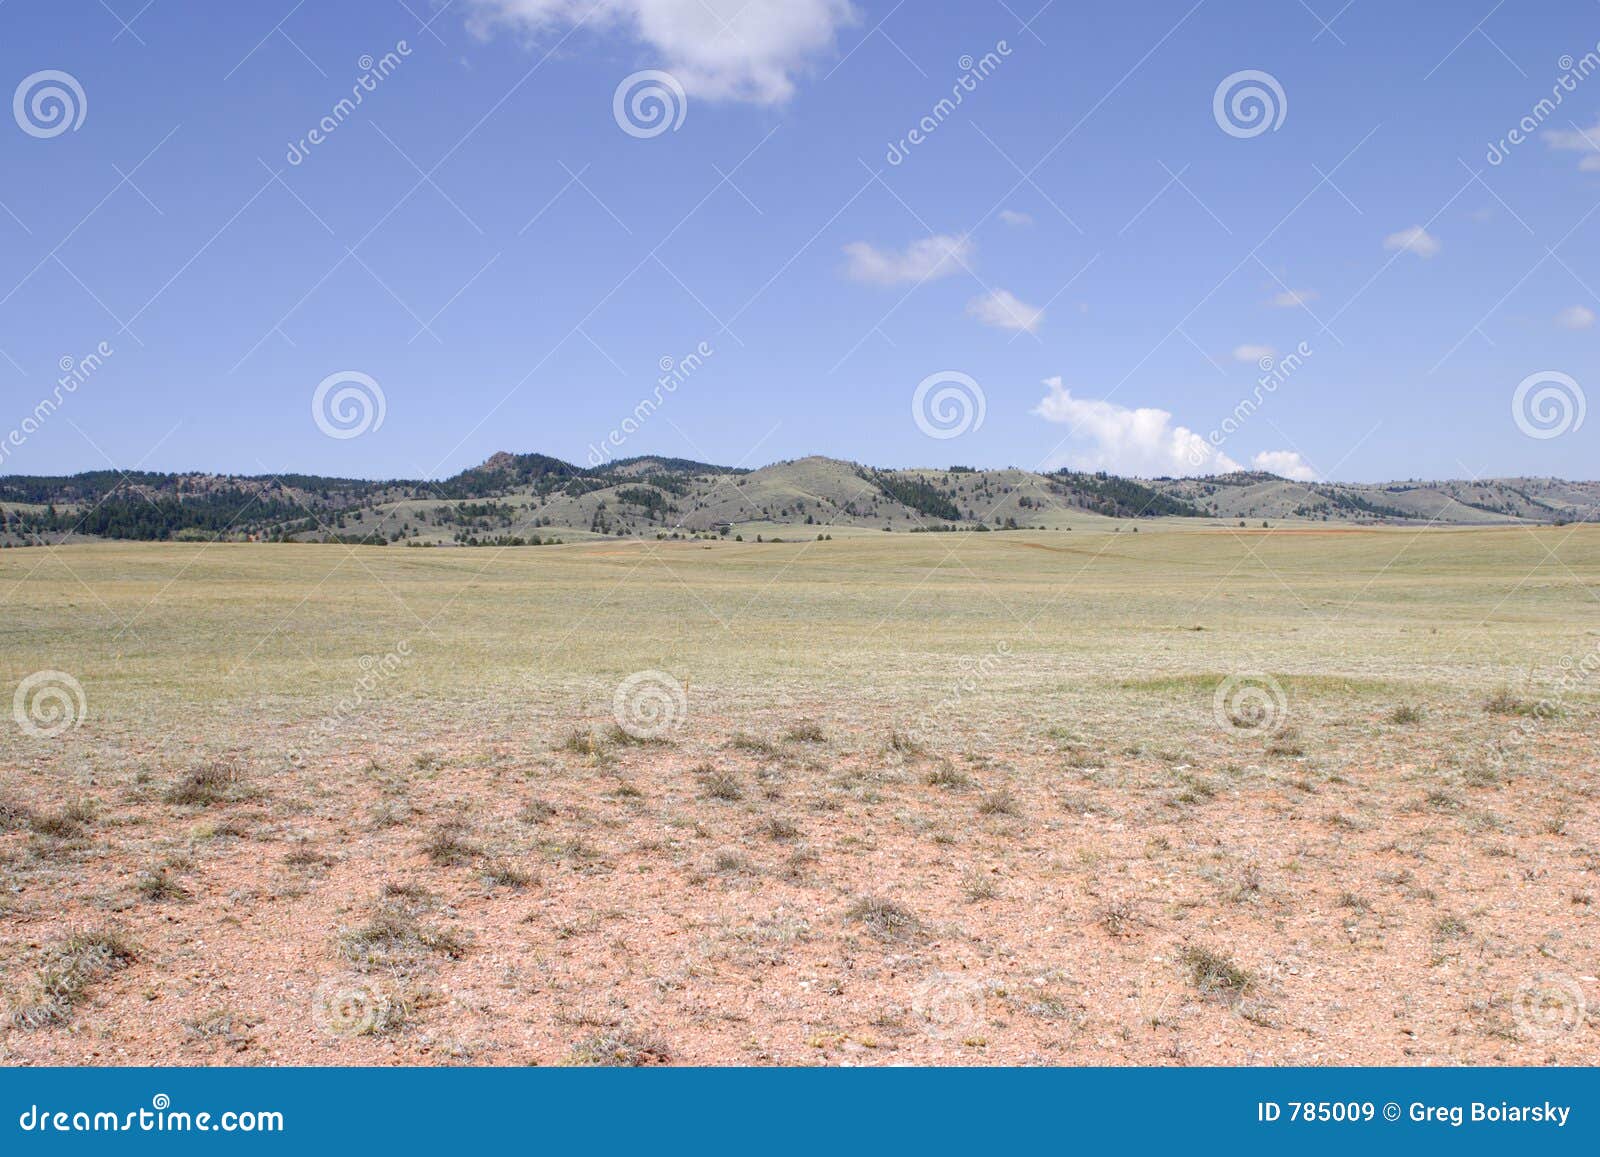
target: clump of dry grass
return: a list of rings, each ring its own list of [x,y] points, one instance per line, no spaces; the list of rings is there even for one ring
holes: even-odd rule
[[[1305,751],[1302,732],[1298,726],[1291,724],[1283,727],[1273,734],[1266,747],[1266,753],[1271,756],[1297,758],[1305,755]]]
[[[798,839],[801,834],[799,827],[793,821],[783,817],[772,817],[767,820],[762,829],[769,838],[779,842],[786,842]]]
[[[1230,958],[1207,948],[1190,946],[1183,949],[1180,958],[1187,969],[1192,983],[1204,996],[1235,1002],[1244,995],[1254,981],[1253,974],[1234,963]]]
[[[801,720],[787,728],[783,734],[784,738],[790,742],[805,743],[821,743],[826,742],[827,737],[821,726],[814,721],[808,720]]]
[[[167,866],[159,866],[141,874],[136,884],[136,889],[142,898],[151,903],[178,902],[188,900],[192,895],[191,891],[172,876]]]
[[[1425,708],[1411,703],[1402,703],[1393,709],[1387,717],[1389,722],[1396,725],[1411,725],[1423,722],[1427,714]]]
[[[1004,788],[986,794],[980,801],[977,809],[980,815],[1015,817],[1020,815],[1020,804],[1010,790]]]
[[[201,807],[237,801],[243,796],[244,773],[237,763],[230,761],[217,761],[193,768],[178,779],[163,796],[164,802],[175,805]]]
[[[421,911],[425,905],[416,899],[418,890],[401,887],[386,890],[387,895],[374,905],[366,922],[356,927],[343,929],[335,947],[340,956],[353,963],[367,965],[405,965],[430,952],[458,959],[465,955],[467,943],[452,930],[422,923]]]
[[[886,942],[903,942],[920,940],[926,936],[926,929],[920,919],[907,908],[894,902],[874,897],[861,897],[851,904],[846,913],[847,920],[861,924],[873,937]]]
[[[743,732],[736,732],[729,740],[727,746],[732,749],[752,754],[769,756],[777,754],[777,749],[769,740]]]
[[[935,768],[926,775],[924,781],[930,786],[953,790],[962,790],[971,786],[972,781],[967,775],[951,764],[945,763]]]
[[[963,875],[962,884],[963,894],[968,903],[973,903],[997,898],[1001,893],[1000,883],[993,873],[974,868],[969,870]]]
[[[708,763],[702,763],[693,770],[693,774],[700,784],[704,795],[709,798],[727,802],[735,802],[743,798],[743,790],[737,778],[729,772],[719,769]]]
[[[541,799],[533,799],[526,803],[518,814],[518,818],[521,822],[531,825],[536,825],[547,821],[557,814],[557,809],[546,801]]]
[[[131,940],[119,929],[108,927],[75,934],[48,951],[36,977],[34,994],[13,1005],[10,1017],[12,1026],[22,1031],[68,1023],[74,1008],[85,999],[92,984],[113,972],[127,966],[137,959],[137,951]]]
[[[80,835],[85,827],[93,820],[95,813],[93,802],[88,800],[71,801],[58,811],[47,813],[29,813],[26,818],[27,826],[36,834],[56,839],[69,839]]]
[[[1520,716],[1527,717],[1541,714],[1541,707],[1540,703],[1526,699],[1516,694],[1508,684],[1502,684],[1483,702],[1483,709],[1486,713],[1509,716]]]
[[[493,861],[484,869],[484,878],[495,884],[519,890],[538,882],[538,874],[525,871],[510,861],[501,859]]]
[[[484,850],[468,839],[466,825],[460,821],[449,821],[437,827],[423,849],[430,861],[439,866],[461,866],[485,856]]]
[[[617,1028],[587,1037],[573,1045],[566,1063],[575,1066],[622,1067],[639,1067],[668,1064],[673,1059],[670,1050],[659,1038],[624,1028]]]
[[[888,749],[907,758],[921,758],[927,756],[927,747],[923,742],[910,733],[895,728],[890,734],[887,744]]]
[[[1122,937],[1130,935],[1138,920],[1135,908],[1131,902],[1121,899],[1109,902],[1100,908],[1096,921],[1109,934],[1115,937]]]

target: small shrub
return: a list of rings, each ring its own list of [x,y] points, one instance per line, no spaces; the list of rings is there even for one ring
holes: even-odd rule
[[[162,867],[141,874],[136,885],[137,892],[147,901],[154,903],[185,901],[190,898],[191,892],[171,876],[167,868]]]
[[[928,785],[953,790],[962,790],[971,786],[971,780],[967,775],[952,765],[945,764],[936,768],[927,774],[925,781]]]
[[[717,769],[709,764],[702,764],[693,771],[700,784],[706,797],[726,802],[735,802],[743,798],[743,791],[736,777],[728,772]]]
[[[197,767],[186,773],[170,787],[163,797],[165,803],[182,806],[208,806],[219,803],[231,802],[240,797],[243,779],[242,771],[236,763],[219,761]]]
[[[446,823],[437,828],[432,836],[424,846],[425,853],[434,864],[441,866],[461,866],[483,856],[483,850],[465,838],[466,830],[461,823]]]
[[[765,834],[774,841],[785,842],[799,838],[801,832],[798,826],[791,820],[781,817],[771,817],[763,827]]]
[[[1015,817],[1021,813],[1018,802],[1008,789],[1002,789],[985,795],[979,802],[977,811],[982,815]]]
[[[1409,703],[1405,703],[1398,706],[1391,711],[1388,717],[1389,722],[1396,725],[1411,725],[1421,723],[1426,717],[1426,710],[1420,706]]]
[[[894,902],[871,897],[862,897],[854,902],[846,911],[846,919],[862,924],[868,932],[878,939],[889,942],[920,940],[926,933],[920,920],[909,910]]]
[[[1188,970],[1191,981],[1203,995],[1235,1001],[1248,990],[1254,979],[1251,973],[1241,968],[1225,956],[1204,948],[1185,947],[1180,958]]]
[[[625,1067],[640,1067],[670,1063],[672,1056],[666,1045],[658,1039],[625,1028],[596,1034],[573,1044],[567,1063],[576,1066]]]
[[[826,736],[820,725],[813,721],[805,720],[798,722],[787,729],[784,733],[784,738],[789,741],[800,743],[822,743],[826,741]]]
[[[518,818],[521,822],[532,825],[540,824],[557,815],[557,809],[547,802],[541,799],[533,799],[523,806],[518,814]]]

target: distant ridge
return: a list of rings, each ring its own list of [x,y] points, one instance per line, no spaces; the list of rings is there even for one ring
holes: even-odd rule
[[[0,545],[16,546],[99,539],[521,545],[602,536],[772,536],[786,531],[813,538],[836,529],[929,532],[1030,528],[1064,530],[1135,519],[1426,525],[1550,524],[1600,521],[1600,483],[1528,478],[1363,484],[1298,481],[1256,471],[1204,477],[1139,479],[1068,470],[1045,473],[1019,469],[925,468],[887,470],[816,455],[748,470],[665,456],[642,455],[585,468],[545,454],[501,452],[447,479],[382,481],[295,474],[255,475],[94,471],[69,476],[0,476]]]

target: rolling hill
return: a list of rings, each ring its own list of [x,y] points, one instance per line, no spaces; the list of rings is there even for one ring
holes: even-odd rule
[[[1022,528],[1068,531],[1132,520],[1179,520],[1211,524],[1300,523],[1479,525],[1600,521],[1600,483],[1527,478],[1374,484],[1302,482],[1262,473],[1142,480],[1064,470],[1047,474],[1017,469],[879,469],[815,455],[747,470],[670,457],[642,456],[587,469],[546,455],[501,453],[447,479],[378,481],[305,475],[270,476],[98,471],[59,477],[0,476],[0,545],[18,546],[92,539],[267,541],[329,541],[431,545],[534,545],[599,537],[745,536],[811,538],[832,533],[977,531]]]

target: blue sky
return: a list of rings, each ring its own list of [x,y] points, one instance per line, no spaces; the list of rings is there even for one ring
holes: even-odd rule
[[[886,465],[1073,465],[1152,475],[1248,466],[1348,480],[1519,474],[1594,477],[1600,418],[1577,422],[1596,377],[1600,276],[1600,76],[1580,75],[1600,39],[1600,6],[1585,2],[1377,4],[1376,0],[1108,5],[787,0],[383,0],[355,3],[4,0],[0,5],[0,80],[23,101],[0,128],[0,441],[12,434],[0,471],[43,475],[103,467],[437,477],[505,449],[582,460],[613,431],[625,432],[613,454],[660,453],[751,465],[818,452]],[[384,403],[330,438],[311,407],[319,382],[349,372]],[[640,70],[664,71],[674,127],[617,118],[618,85]],[[42,420],[19,427],[57,387],[63,358],[80,362],[103,342],[112,352]],[[1267,94],[1267,121],[1229,120],[1227,95],[1243,84]],[[913,396],[935,374],[954,409],[916,421]],[[64,123],[26,98],[54,85],[74,107]],[[1512,398],[1529,377],[1546,410],[1517,422]],[[711,350],[665,391],[661,365]],[[1257,379],[1299,349],[1271,390]],[[1487,157],[1527,117],[1532,131]],[[336,109],[367,75],[359,106]]]

